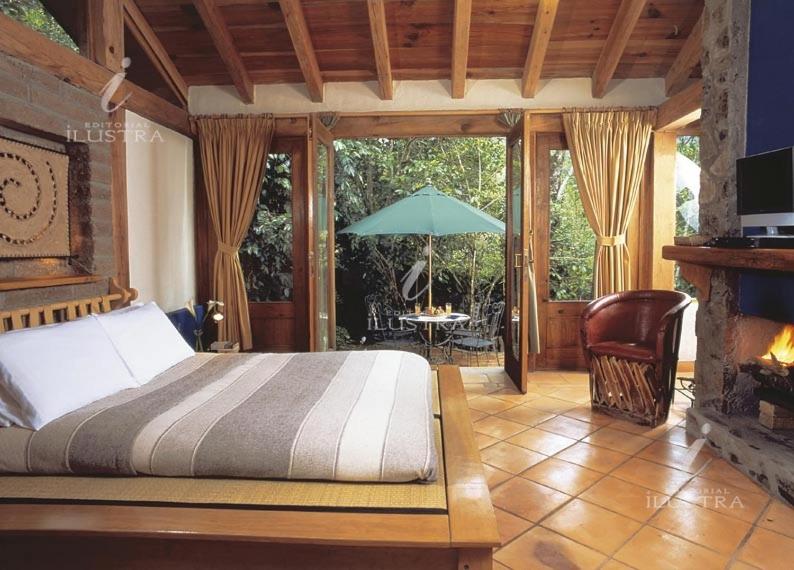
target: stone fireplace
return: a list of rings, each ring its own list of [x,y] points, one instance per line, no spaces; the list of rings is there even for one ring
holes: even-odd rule
[[[687,416],[687,429],[695,437],[705,437],[712,449],[780,498],[794,505],[794,430],[769,430],[759,422],[759,385],[746,365],[766,355],[775,337],[794,321],[785,310],[775,313],[775,304],[764,299],[766,310],[752,314],[746,310],[746,296],[759,293],[749,281],[777,279],[790,284],[794,278],[794,250],[781,250],[770,257],[747,250],[716,250],[712,248],[673,247],[665,249],[665,256],[681,263],[683,273],[698,289],[700,305],[697,318],[698,351],[695,368],[695,401]],[[747,107],[750,16],[750,3],[746,0],[705,0],[703,69],[704,95],[702,118],[700,220],[701,233],[708,237],[741,235],[741,225],[737,215],[735,160],[746,155],[749,147],[747,137],[748,111]]]

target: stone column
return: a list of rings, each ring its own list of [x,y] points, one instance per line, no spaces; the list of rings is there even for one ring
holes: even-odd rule
[[[741,230],[736,208],[737,195],[735,161],[745,155],[750,0],[705,0],[702,65],[704,92],[701,133],[700,233],[709,236],[740,235]],[[701,301],[696,324],[698,343],[696,374],[696,406],[730,412],[730,396],[736,377],[736,347],[737,291],[736,276],[722,271],[715,271],[712,276],[711,297],[709,301]]]

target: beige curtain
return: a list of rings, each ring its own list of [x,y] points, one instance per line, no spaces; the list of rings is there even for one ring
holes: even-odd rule
[[[564,128],[571,153],[574,170],[586,216],[596,235],[596,246],[594,272],[594,293],[596,297],[628,289],[630,285],[629,251],[626,242],[626,232],[639,195],[649,140],[656,113],[651,110],[623,111],[569,112],[563,113]]]
[[[219,323],[219,339],[239,342],[243,351],[252,348],[251,330],[246,291],[238,253],[241,244],[247,233],[254,214],[269,148],[273,137],[274,123],[272,116],[250,116],[246,117],[200,117],[193,120],[198,133],[199,146],[209,211],[217,243],[217,250],[214,261],[212,285],[212,298],[224,302],[224,320]]]

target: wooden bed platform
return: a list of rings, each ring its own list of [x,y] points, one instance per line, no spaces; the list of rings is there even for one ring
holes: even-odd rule
[[[51,566],[66,568],[241,568],[275,569],[320,568],[334,569],[407,568],[486,570],[492,567],[492,548],[500,544],[494,515],[474,436],[459,370],[453,366],[439,367],[439,382],[448,510],[443,514],[324,512],[219,508],[152,507],[111,505],[27,504],[0,504],[0,548],[4,568]]]
[[[0,504],[0,549],[4,568],[29,568],[57,566],[61,568],[154,568],[163,569],[200,568],[287,569],[310,568],[337,569],[440,569],[483,570],[492,568],[492,549],[500,542],[491,500],[474,435],[460,372],[456,366],[440,366],[438,374],[447,502],[447,512],[436,514],[388,512],[332,512],[297,510],[259,510],[255,509],[48,503],[30,504]],[[18,315],[10,329],[38,325],[43,319],[34,318],[30,325]],[[93,303],[93,308],[105,313],[107,304]]]

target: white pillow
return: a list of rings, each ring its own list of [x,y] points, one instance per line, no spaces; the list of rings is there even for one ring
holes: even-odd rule
[[[102,326],[135,380],[138,384],[143,385],[171,367],[195,354],[165,314],[153,301],[144,305],[127,310],[117,311],[93,316]]]
[[[11,400],[6,403],[11,414],[18,412],[18,422],[21,427],[37,429],[58,418],[90,403],[128,388],[138,387],[131,375],[100,325],[93,318],[84,318],[75,321],[0,334],[0,392],[5,392]],[[14,411],[14,402],[19,409]]]
[[[7,391],[0,384],[0,427],[8,427],[12,425],[19,425],[22,423],[20,409],[20,407]]]

